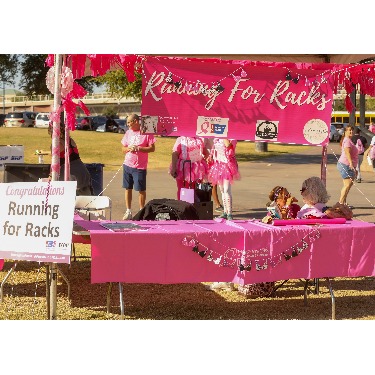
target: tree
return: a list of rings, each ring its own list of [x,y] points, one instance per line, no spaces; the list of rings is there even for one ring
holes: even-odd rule
[[[124,71],[121,69],[118,70],[110,71],[105,74],[105,75],[94,78],[95,82],[100,85],[105,85],[110,94],[115,97],[119,99],[125,97],[130,98],[134,98],[141,101],[142,95],[142,77],[139,73],[135,73],[137,79],[133,82],[129,82]]]
[[[103,116],[111,117],[113,118],[118,117],[117,115],[117,111],[115,107],[109,107],[105,109],[104,109],[102,113]]]
[[[47,54],[30,54],[26,55],[23,55],[20,63],[21,69],[21,87],[24,91],[27,96],[51,94],[49,90],[46,85],[46,78],[49,68],[46,64]],[[75,82],[79,83],[87,92],[92,92],[93,88],[96,84],[92,77],[83,77]]]
[[[51,94],[46,85],[46,76],[49,68],[47,67],[45,63],[47,56],[46,54],[29,54],[25,55],[22,55],[20,65],[20,76],[21,74],[20,86],[28,97],[37,94],[43,95],[44,94]]]
[[[14,85],[15,81],[15,77],[17,73],[18,63],[18,55],[10,54],[0,54],[0,79],[3,83],[4,86],[6,84],[10,85]]]

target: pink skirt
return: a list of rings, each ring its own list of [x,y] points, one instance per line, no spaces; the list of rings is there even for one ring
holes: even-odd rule
[[[237,161],[234,160],[227,163],[218,162],[218,161],[214,162],[210,167],[208,175],[208,180],[211,184],[215,185],[219,184],[222,185],[224,180],[228,180],[232,184],[234,180],[238,180],[241,178],[238,167]]]
[[[193,162],[191,164],[191,180],[189,181],[190,177],[190,170],[189,163],[185,163],[185,170],[183,170],[184,160],[178,159],[176,168],[177,172],[177,178],[175,179],[189,182],[193,182],[200,181],[207,179],[208,167],[206,162],[203,158],[201,161]],[[171,164],[169,168],[169,173],[171,173]]]

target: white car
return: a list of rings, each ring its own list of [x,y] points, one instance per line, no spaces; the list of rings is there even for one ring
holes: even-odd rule
[[[5,116],[4,123],[4,127],[34,127],[35,123],[35,119],[36,113],[34,112],[10,112]]]
[[[38,128],[48,128],[50,120],[50,113],[47,113],[41,112],[37,114],[35,120],[35,127]]]

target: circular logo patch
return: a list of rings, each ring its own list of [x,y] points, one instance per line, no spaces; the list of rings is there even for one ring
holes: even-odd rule
[[[329,133],[328,132],[328,127],[326,123],[322,120],[320,119],[310,119],[305,125],[303,131],[304,136],[307,141],[313,144],[320,144],[325,140],[327,139]]]

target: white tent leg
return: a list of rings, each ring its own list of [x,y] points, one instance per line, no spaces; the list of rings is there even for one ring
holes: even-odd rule
[[[57,267],[56,263],[50,263],[50,270],[51,274],[50,283],[50,320],[54,320],[57,319]],[[61,77],[62,63],[63,55],[59,54],[55,54],[55,74],[54,97],[54,111],[57,111],[60,105],[61,101]],[[53,121],[52,148],[52,159],[51,163],[52,167],[52,180],[54,181],[58,179],[58,173],[55,167],[59,165],[58,153],[54,151],[58,149],[60,140],[56,135],[56,129],[59,135],[60,121]]]

